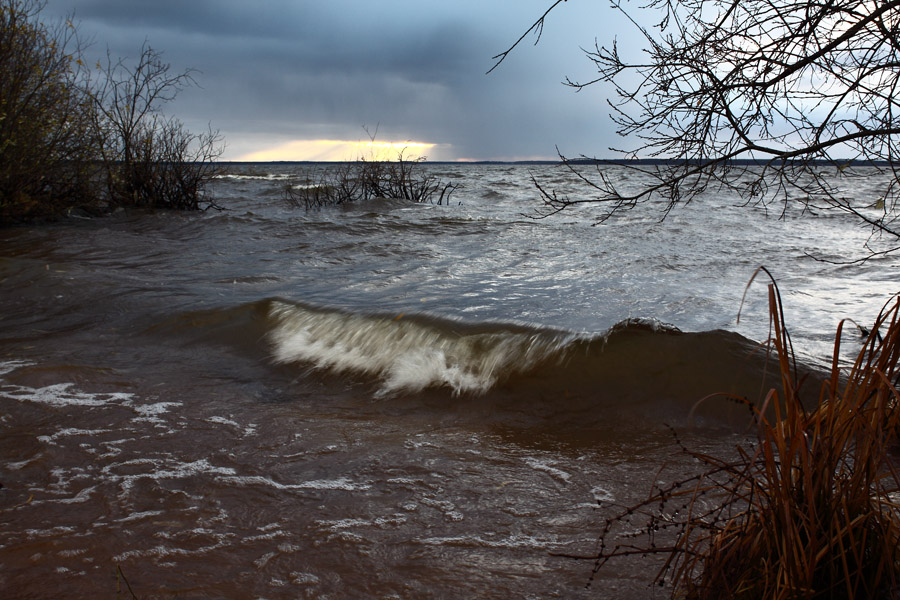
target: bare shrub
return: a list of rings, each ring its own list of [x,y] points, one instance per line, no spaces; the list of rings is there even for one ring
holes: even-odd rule
[[[160,54],[145,43],[134,68],[107,55],[105,66],[99,62],[93,75],[85,65],[82,44],[70,20],[51,27],[39,20],[44,3],[39,0],[0,0],[0,224],[56,216],[78,207],[100,211],[117,206],[137,206],[188,209],[214,204],[202,196],[203,187],[215,174],[214,160],[222,153],[221,137],[212,130],[202,134],[189,133],[177,119],[162,116],[160,108],[193,81],[191,70],[174,76]]]
[[[435,175],[421,172],[420,168],[424,159],[408,160],[401,151],[395,161],[362,158],[354,162],[342,163],[322,169],[302,182],[288,185],[284,191],[284,198],[289,205],[308,209],[379,198],[402,199],[417,203],[446,204],[457,185],[451,182],[445,183]]]
[[[96,199],[93,192],[95,148],[91,138],[92,111],[89,97],[80,83],[82,47],[71,22],[48,27],[37,17],[43,5],[36,0],[3,0],[0,4],[0,224],[57,215],[71,208],[92,203]]]
[[[145,42],[135,67],[129,67],[124,60],[114,60],[108,53],[105,64],[98,64],[99,80],[94,89],[95,129],[105,168],[108,198],[111,204],[154,208],[199,209],[203,201],[202,190],[217,172],[213,161],[221,155],[223,148],[218,132],[210,130],[202,135],[188,132],[179,120],[161,115],[161,105],[173,100],[179,91],[194,83],[192,71],[172,75],[170,65],[162,60],[161,54]]]

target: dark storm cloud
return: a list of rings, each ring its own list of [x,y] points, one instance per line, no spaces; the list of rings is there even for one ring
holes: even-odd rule
[[[556,37],[567,53],[559,57],[551,40],[522,52],[488,77],[491,56],[513,41],[548,4],[540,0],[517,3],[515,8],[493,8],[488,1],[430,2],[292,1],[182,0],[49,0],[45,13],[58,16],[73,13],[82,33],[96,40],[92,51],[100,55],[107,46],[115,56],[135,56],[145,38],[178,70],[197,68],[200,88],[186,90],[170,109],[194,129],[210,123],[229,139],[229,157],[291,139],[358,139],[365,136],[362,126],[380,124],[381,136],[451,145],[453,157],[497,158],[523,156],[551,156],[556,143],[574,152],[598,152],[610,144],[596,142],[605,135],[605,113],[595,113],[597,101],[584,94],[576,95],[558,83],[575,61],[582,62],[578,45],[593,42],[585,33],[578,42],[571,40],[572,21],[559,20]]]

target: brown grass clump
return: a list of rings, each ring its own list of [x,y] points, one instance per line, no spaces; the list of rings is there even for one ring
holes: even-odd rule
[[[662,564],[654,583],[671,587],[672,597],[698,599],[740,598],[895,598],[900,588],[900,482],[889,447],[896,444],[900,417],[897,386],[900,351],[900,299],[893,299],[881,312],[851,368],[844,373],[838,359],[843,322],[837,330],[830,378],[823,384],[816,406],[803,406],[792,347],[785,324],[779,292],[773,280],[768,287],[771,334],[769,344],[781,373],[781,390],[771,389],[761,406],[752,408],[758,426],[755,444],[737,448],[737,458],[726,460],[682,449],[702,462],[703,472],[695,477],[653,489],[647,500],[624,509],[604,524],[592,577],[611,560],[632,556],[660,555]]]

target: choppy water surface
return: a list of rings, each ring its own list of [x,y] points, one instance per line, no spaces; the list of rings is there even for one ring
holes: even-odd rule
[[[113,596],[119,567],[138,597],[383,598],[652,597],[653,565],[639,562],[605,572],[586,590],[592,564],[558,556],[592,553],[601,521],[617,505],[644,497],[653,481],[692,472],[694,462],[680,454],[666,425],[673,425],[691,448],[728,454],[746,435],[746,414],[730,405],[710,403],[688,420],[694,401],[716,390],[759,396],[763,359],[750,351],[767,333],[764,286],[751,286],[740,325],[734,322],[746,283],[760,264],[778,276],[796,346],[811,367],[825,362],[840,318],[869,323],[898,285],[894,257],[841,266],[815,260],[858,256],[869,232],[830,214],[776,219],[715,194],[658,222],[659,213],[636,211],[597,227],[588,208],[536,221],[531,172],[558,189],[579,194],[565,170],[555,166],[432,165],[427,168],[461,185],[448,206],[416,205],[392,200],[307,212],[289,208],[280,201],[281,186],[302,177],[303,165],[234,165],[210,190],[227,210],[196,215],[125,212],[106,218],[0,230],[0,589],[7,598]],[[865,195],[874,179],[854,182],[854,193]]]

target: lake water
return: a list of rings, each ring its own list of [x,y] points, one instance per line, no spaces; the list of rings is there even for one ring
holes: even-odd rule
[[[869,325],[898,286],[898,259],[891,256],[849,266],[822,261],[860,257],[870,232],[834,213],[771,215],[714,191],[661,222],[658,207],[646,206],[599,225],[590,206],[536,220],[541,205],[530,178],[575,197],[586,193],[560,165],[428,165],[423,168],[461,186],[444,206],[388,200],[310,211],[287,207],[281,189],[325,165],[229,165],[209,191],[226,210],[192,214],[124,211],[108,217],[0,230],[0,588],[5,598],[129,596],[123,577],[140,598],[665,598],[650,586],[656,563],[637,560],[606,569],[586,588],[593,562],[558,556],[592,554],[602,522],[619,506],[645,497],[651,484],[692,473],[698,464],[680,452],[669,426],[689,448],[726,455],[748,437],[746,409],[709,401],[689,417],[696,400],[714,392],[734,392],[757,400],[765,391],[762,354],[753,350],[768,334],[765,285],[750,286],[739,324],[735,321],[747,283],[761,264],[778,278],[795,347],[804,363],[815,369],[829,361],[836,325],[844,317]],[[874,195],[880,179],[875,175],[851,182],[854,196]],[[852,332],[843,341],[849,354],[860,344]],[[608,175],[640,185],[613,166]]]

